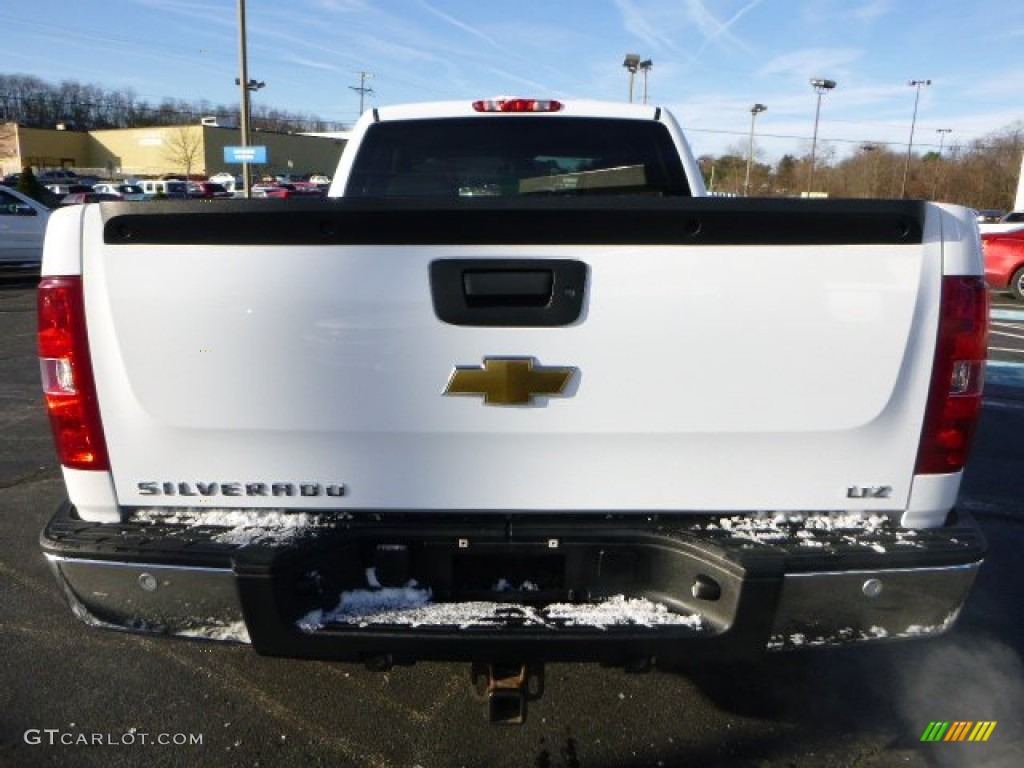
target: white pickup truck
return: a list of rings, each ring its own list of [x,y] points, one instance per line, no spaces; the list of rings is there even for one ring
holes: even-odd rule
[[[39,345],[43,384],[69,497],[42,534],[42,547],[77,616],[97,625],[138,631],[247,640],[262,654],[389,663],[460,658],[485,665],[483,683],[501,712],[519,713],[531,666],[552,659],[629,665],[936,634],[952,626],[983,560],[983,538],[955,502],[980,403],[987,333],[987,302],[977,230],[971,210],[916,201],[725,199],[707,197],[684,136],[668,111],[650,106],[510,99],[373,109],[358,122],[334,178],[330,199],[86,205],[54,213],[47,236],[39,298]]]

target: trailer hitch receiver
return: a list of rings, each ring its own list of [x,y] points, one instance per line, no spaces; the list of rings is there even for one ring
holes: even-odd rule
[[[471,676],[477,695],[487,703],[487,719],[493,724],[516,725],[525,723],[528,700],[537,700],[543,693],[543,664],[509,663],[487,663],[477,662],[472,665]]]

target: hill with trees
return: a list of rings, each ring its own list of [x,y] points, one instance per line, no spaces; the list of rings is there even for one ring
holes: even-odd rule
[[[0,122],[15,122],[27,127],[54,129],[60,123],[70,130],[89,131],[107,129],[149,127],[198,123],[203,116],[215,116],[224,124],[238,124],[239,104],[213,104],[207,100],[194,101],[166,98],[154,103],[137,96],[132,89],[109,90],[97,85],[68,80],[53,84],[33,76],[17,74],[0,74]],[[326,121],[311,113],[295,113],[264,105],[252,105],[251,110],[251,124],[254,129],[285,132],[313,132],[341,130],[340,124]]]

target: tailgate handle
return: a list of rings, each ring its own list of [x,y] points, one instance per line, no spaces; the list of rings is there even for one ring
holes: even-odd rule
[[[588,269],[586,263],[570,259],[440,259],[430,263],[430,287],[435,314],[442,322],[465,326],[553,327],[569,325],[577,321],[582,313]]]
[[[466,302],[469,307],[523,306],[542,307],[548,305],[551,299],[554,276],[551,270],[464,270],[463,285]]]

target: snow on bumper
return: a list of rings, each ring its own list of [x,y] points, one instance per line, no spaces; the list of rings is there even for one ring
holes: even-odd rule
[[[973,522],[965,517],[947,528],[907,531],[876,515],[587,517],[407,516],[330,517],[280,511],[267,516],[199,510],[169,516],[143,512],[118,525],[81,522],[66,503],[41,535],[44,552],[76,615],[89,623],[124,630],[251,642],[258,652],[270,655],[357,660],[386,656],[397,661],[508,659],[531,661],[580,660],[628,663],[640,657],[669,659],[748,655],[764,651],[938,634],[951,626],[967,598],[983,556],[984,544]]]

